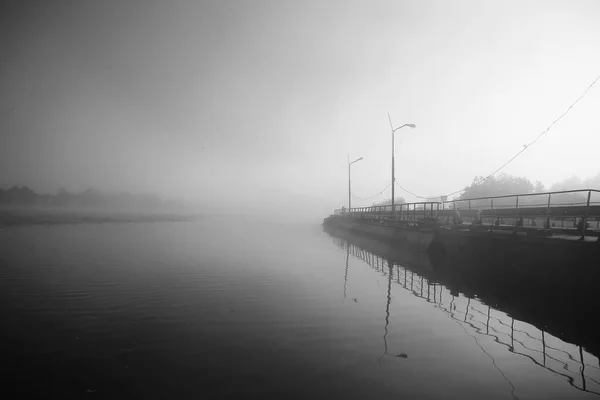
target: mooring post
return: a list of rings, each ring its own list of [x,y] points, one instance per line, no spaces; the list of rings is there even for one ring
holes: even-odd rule
[[[510,350],[513,351],[514,349],[514,318],[512,318],[511,325],[511,343]]]
[[[493,232],[494,230],[494,215],[492,211],[491,223],[491,227],[490,231]],[[493,212],[494,207],[493,198],[491,198],[491,209]]]
[[[585,234],[588,216],[589,216],[589,211],[591,196],[591,189],[588,193],[586,207],[582,223],[582,235],[580,239],[581,240],[585,240]]]
[[[518,206],[519,208],[519,196],[516,196],[516,208],[515,212],[514,227],[514,231],[515,235],[517,231],[517,222],[519,211]]]
[[[544,367],[546,364],[546,355],[545,351],[546,351],[545,337],[543,329],[541,332],[542,340],[542,344],[543,362]]]
[[[553,193],[549,193],[548,197],[548,201],[547,205],[546,214],[545,228],[546,230],[550,229],[550,225],[549,220],[550,213],[551,195]]]
[[[456,202],[453,202],[453,209],[454,213],[453,218],[453,225],[456,225],[457,224],[456,211]]]

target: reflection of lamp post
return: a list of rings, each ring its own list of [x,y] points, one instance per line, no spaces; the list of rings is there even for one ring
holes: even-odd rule
[[[351,207],[351,183],[350,166],[354,163],[359,161],[363,159],[363,157],[361,157],[351,162],[349,162],[348,167],[349,185],[349,210],[347,211],[350,211]]]
[[[380,356],[378,361],[381,369],[381,359],[386,355],[393,355],[388,352],[388,348],[387,339],[389,320],[390,313],[391,293],[391,286],[393,275],[393,263],[389,260],[387,261],[388,267],[388,290],[387,294],[385,326],[384,328],[385,332],[383,336],[384,346],[384,353]],[[382,270],[383,268],[383,262],[382,264]]]
[[[392,198],[391,202],[392,210],[392,214],[394,211],[394,204],[395,200],[394,196],[395,178],[395,169],[394,146],[394,133],[398,130],[402,128],[407,126],[412,128],[416,128],[416,124],[405,124],[399,127],[394,129],[392,124],[390,116],[388,112],[388,117],[390,122],[390,126],[392,130],[392,180],[391,184],[392,188]]]
[[[346,297],[347,279],[348,273],[350,248],[350,244],[346,241],[346,247],[347,253],[345,269],[345,273],[344,290],[344,300]]]

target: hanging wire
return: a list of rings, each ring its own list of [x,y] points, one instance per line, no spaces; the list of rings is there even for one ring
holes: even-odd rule
[[[573,103],[557,118],[529,144],[523,145],[522,149],[500,167],[490,174],[471,185],[479,185],[493,176],[503,169],[540,139],[548,132],[552,129],[554,125],[570,112],[573,107],[583,98],[600,79],[600,74]],[[396,182],[401,189],[414,196],[421,199],[433,199],[441,197],[427,197],[419,196],[406,189]],[[449,197],[467,190],[464,188],[450,193],[443,196]]]
[[[425,197],[417,195],[414,193],[408,190],[401,185],[396,181],[397,182],[395,182],[398,187],[407,193],[417,198],[425,200],[431,200],[440,198],[440,196],[432,197]]]
[[[384,188],[376,194],[370,197],[360,197],[353,194],[352,193],[352,197],[353,197],[360,200],[370,200],[376,197],[381,195],[387,189],[391,186],[391,183]]]

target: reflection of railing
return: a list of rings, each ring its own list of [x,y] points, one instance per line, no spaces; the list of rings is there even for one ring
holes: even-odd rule
[[[354,219],[379,220],[389,222],[436,220],[440,222],[445,221],[461,226],[468,225],[474,228],[487,225],[496,229],[525,230],[538,227],[548,230],[560,230],[564,233],[596,234],[595,230],[600,230],[600,190],[590,189],[484,197],[436,202],[422,202],[375,206],[335,210],[334,215],[350,217]],[[571,226],[569,220],[574,221]]]
[[[525,322],[516,320],[505,313],[494,309],[475,299],[462,297],[454,294],[443,285],[433,282],[409,269],[384,259],[344,240],[334,237],[334,241],[339,248],[343,249],[350,255],[361,260],[378,272],[388,277],[390,285],[395,274],[395,282],[414,295],[436,305],[441,310],[462,326],[469,335],[473,336],[479,346],[492,360],[495,366],[512,386],[491,355],[484,348],[477,338],[466,331],[470,328],[476,335],[490,337],[496,343],[507,348],[509,352],[525,357],[536,365],[565,378],[571,386],[579,390],[600,395],[600,360],[579,346],[565,342]],[[385,348],[384,355],[389,355],[387,348],[387,333],[390,293],[388,288],[388,304],[386,310],[386,321],[384,338]]]

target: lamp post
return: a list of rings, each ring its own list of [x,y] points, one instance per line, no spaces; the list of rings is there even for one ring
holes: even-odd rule
[[[363,157],[361,157],[351,162],[349,162],[349,156],[348,159],[348,175],[349,183],[348,181],[349,191],[349,204],[348,211],[350,211],[351,207],[351,171],[350,166],[354,163],[359,161],[363,159]]]
[[[395,151],[394,144],[394,133],[398,130],[404,127],[416,128],[416,124],[405,124],[397,128],[393,128],[390,116],[388,112],[388,117],[390,124],[392,132],[392,180],[391,184],[392,188],[392,200],[391,198],[392,214],[394,211],[395,193],[394,188],[395,190],[395,160],[394,149]]]

